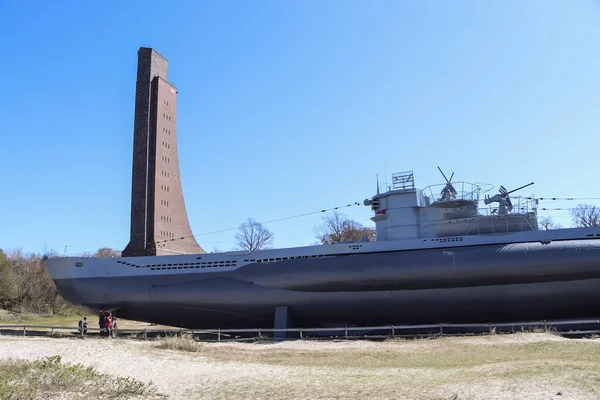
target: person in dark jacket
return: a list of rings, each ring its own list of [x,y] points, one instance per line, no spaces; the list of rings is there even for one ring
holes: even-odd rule
[[[87,320],[85,316],[84,316],[82,320],[79,321],[78,325],[80,334],[86,334],[87,332]]]
[[[105,336],[106,334],[106,316],[104,312],[100,310],[99,315],[99,320],[100,336]]]

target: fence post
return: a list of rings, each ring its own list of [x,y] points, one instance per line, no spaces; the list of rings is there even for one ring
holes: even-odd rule
[[[348,333],[347,326],[345,326],[345,331],[344,329],[345,335],[345,339],[348,339]]]
[[[144,340],[145,340],[149,339],[147,337],[147,330],[148,329],[144,328],[143,337],[144,335]]]
[[[219,343],[221,339],[221,335],[220,328],[218,328],[217,337]]]
[[[391,336],[393,340],[395,337],[395,328],[392,324],[391,329]]]
[[[26,336],[26,328],[24,325],[23,330],[23,336]]]
[[[303,333],[302,328],[299,328],[299,335],[300,339],[303,339]]]
[[[440,332],[440,336],[443,336],[444,335],[443,330],[443,326],[441,323],[439,326]]]

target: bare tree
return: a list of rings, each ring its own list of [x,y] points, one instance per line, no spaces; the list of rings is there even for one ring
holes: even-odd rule
[[[341,243],[349,241],[357,242],[362,240],[366,237],[367,241],[375,241],[376,230],[373,228],[366,227],[354,220],[338,212],[334,212],[332,215],[323,217],[323,223],[314,229],[315,237],[323,244]]]
[[[116,250],[108,247],[101,247],[103,248],[99,248],[93,256],[94,257],[102,258],[117,257],[121,257],[121,251]]]
[[[273,233],[266,228],[260,223],[249,217],[247,221],[240,226],[237,233],[235,234],[235,238],[239,247],[249,251],[254,251],[267,248],[272,245],[273,237]]]
[[[14,250],[7,255],[12,265],[17,289],[17,303],[19,308],[24,311],[30,311],[38,313],[51,312],[56,313],[58,303],[61,299],[57,289],[45,266],[45,260],[52,258],[57,256],[56,252],[48,252],[44,255],[32,253],[33,254],[23,254],[21,250]]]
[[[0,308],[8,309],[13,307],[17,296],[17,287],[12,268],[12,264],[0,248]]]
[[[547,217],[542,217],[538,219],[538,226],[543,230],[561,229],[563,227],[559,224],[554,222],[554,220],[550,217],[545,216]]]
[[[25,254],[19,249],[12,250],[5,254],[0,249],[0,308],[8,309],[12,312],[18,312],[50,313],[55,314],[62,311],[66,308],[70,313],[78,310],[63,299],[44,265],[47,259],[59,257],[57,251],[44,249],[42,254]]]
[[[578,227],[587,227],[600,226],[600,208],[594,205],[588,204],[579,204],[576,208],[569,210],[574,224]]]

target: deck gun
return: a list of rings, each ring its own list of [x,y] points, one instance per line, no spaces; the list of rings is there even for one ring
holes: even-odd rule
[[[507,191],[505,187],[501,185],[499,191],[499,193],[491,197],[490,198],[487,194],[483,202],[487,205],[494,202],[499,202],[499,207],[497,211],[499,215],[504,215],[512,211],[513,207],[511,200],[509,195],[512,193],[534,184],[534,182],[530,183],[509,191]]]
[[[453,178],[454,172],[452,174],[449,180],[438,165],[438,169],[444,178],[446,182],[446,184],[440,193],[441,195],[440,201],[448,201],[455,200],[457,195],[457,192],[451,182],[452,178]]]

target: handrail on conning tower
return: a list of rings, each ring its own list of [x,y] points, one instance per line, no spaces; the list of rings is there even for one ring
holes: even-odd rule
[[[392,188],[395,190],[411,190],[415,189],[414,182],[414,178],[413,171],[404,171],[406,172],[392,173]]]

